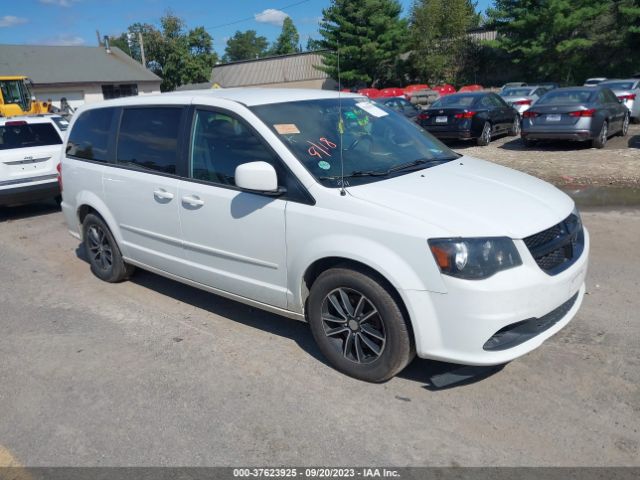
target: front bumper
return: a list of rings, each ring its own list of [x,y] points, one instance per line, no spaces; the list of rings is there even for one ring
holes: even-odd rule
[[[523,262],[522,266],[501,272],[485,280],[477,281],[464,280],[443,276],[447,290],[445,294],[412,290],[403,291],[416,339],[416,349],[419,357],[469,365],[495,365],[508,362],[533,350],[565,326],[573,318],[580,307],[584,296],[589,249],[589,235],[585,228],[584,250],[578,259],[566,270],[556,275],[549,275],[541,270],[522,241],[515,242]],[[506,327],[512,328],[519,322],[535,319],[539,319],[538,323],[549,322],[549,316],[555,311],[553,322],[544,325],[527,338],[519,337],[517,341],[500,349],[486,349],[489,340]]]
[[[59,185],[55,174],[53,180],[30,182],[27,178],[24,183],[15,183],[10,186],[0,187],[0,205],[12,205],[23,204],[37,201],[57,197],[60,193]]]

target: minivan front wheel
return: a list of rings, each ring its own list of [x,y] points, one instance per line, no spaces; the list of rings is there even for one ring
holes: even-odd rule
[[[311,289],[308,302],[308,318],[314,338],[321,351],[334,368],[352,377],[371,382],[382,382],[391,378],[403,369],[412,359],[414,355],[411,336],[402,311],[393,297],[386,287],[366,273],[347,268],[334,268],[322,273],[314,283]]]
[[[120,282],[128,278],[133,272],[135,267],[125,263],[118,246],[112,234],[106,224],[99,216],[92,214],[88,214],[85,218],[83,224],[83,238],[85,250],[87,256],[90,264],[92,273],[102,280],[112,283]]]

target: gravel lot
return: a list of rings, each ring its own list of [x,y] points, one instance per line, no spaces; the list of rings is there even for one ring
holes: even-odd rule
[[[573,322],[539,349],[499,370],[475,369],[472,383],[447,389],[435,389],[431,377],[459,367],[418,359],[398,377],[383,385],[369,385],[341,375],[324,364],[305,324],[258,311],[141,271],[129,282],[113,285],[98,281],[78,254],[78,242],[67,234],[61,213],[50,205],[0,209],[0,330],[0,458],[32,466],[147,465],[484,465],[640,466],[640,332],[638,292],[640,288],[640,210],[586,212],[583,218],[592,235],[592,253],[586,301]],[[627,158],[613,148],[604,152],[583,150],[585,159],[605,154]],[[498,142],[493,148],[468,150],[511,153]]]
[[[630,125],[627,137],[611,137],[605,148],[600,150],[590,147],[590,144],[558,141],[541,143],[531,148],[526,148],[519,137],[504,137],[494,140],[488,147],[478,147],[469,142],[457,142],[449,144],[458,152],[491,161],[532,174],[560,186],[572,187],[579,186],[599,186],[640,187],[640,124]]]

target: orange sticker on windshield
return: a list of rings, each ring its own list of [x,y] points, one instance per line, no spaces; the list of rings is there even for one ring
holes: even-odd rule
[[[298,134],[301,132],[295,124],[274,124],[273,126],[278,133],[282,135],[294,134]]]

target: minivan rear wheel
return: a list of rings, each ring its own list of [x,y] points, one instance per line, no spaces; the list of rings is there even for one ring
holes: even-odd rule
[[[371,382],[382,382],[391,378],[407,366],[415,354],[409,329],[401,309],[397,302],[387,288],[369,274],[349,268],[333,268],[322,273],[312,285],[308,301],[308,318],[314,338],[320,350],[332,366],[343,373],[358,379]]]
[[[92,214],[88,214],[85,218],[83,224],[83,240],[86,253],[90,264],[92,273],[102,280],[112,283],[120,282],[126,279],[132,274],[135,269],[132,265],[126,264],[123,259],[119,248],[112,234],[106,224],[99,216]]]

